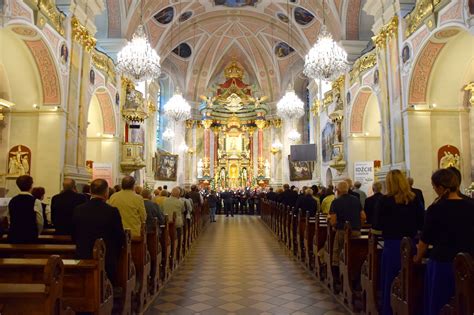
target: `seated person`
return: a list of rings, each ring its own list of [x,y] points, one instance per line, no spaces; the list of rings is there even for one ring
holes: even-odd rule
[[[11,199],[8,205],[8,215],[10,224],[8,238],[8,243],[32,243],[36,242],[39,234],[41,234],[43,227],[43,221],[42,208],[40,200],[36,199],[31,193],[33,185],[33,178],[28,175],[23,175],[16,178],[16,183],[21,192]]]
[[[118,209],[107,204],[106,201],[109,193],[107,181],[100,179],[96,179],[91,184],[91,199],[85,203],[78,206],[74,209],[72,221],[73,228],[72,233],[72,237],[76,245],[76,259],[88,259],[92,258],[92,252],[95,241],[100,238],[104,240],[106,246],[105,267],[107,275],[113,285],[116,285],[116,279],[115,275],[121,249],[125,242],[125,235],[120,215]]]
[[[75,207],[88,201],[90,198],[83,194],[77,193],[76,184],[74,180],[69,178],[65,178],[63,182],[63,188],[62,192],[54,196],[53,197],[51,203],[51,215],[52,223],[56,230],[56,234],[65,235],[71,235],[72,231],[72,221],[73,211]]]

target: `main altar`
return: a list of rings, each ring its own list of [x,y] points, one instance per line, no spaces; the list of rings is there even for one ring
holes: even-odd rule
[[[254,97],[255,92],[251,85],[244,82],[244,70],[235,59],[224,69],[225,82],[217,85],[212,96],[201,96],[203,102],[200,108],[204,130],[204,156],[198,163],[198,179],[202,182],[210,183],[214,188],[241,188],[268,184],[270,169],[268,160],[263,159],[263,130],[267,124],[265,117],[269,109],[265,103],[266,97]],[[257,141],[256,152],[254,152],[254,141]]]

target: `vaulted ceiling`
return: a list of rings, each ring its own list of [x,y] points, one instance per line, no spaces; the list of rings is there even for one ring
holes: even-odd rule
[[[162,69],[185,91],[188,100],[197,100],[199,95],[205,94],[214,83],[223,82],[222,70],[235,56],[246,72],[245,81],[254,85],[272,100],[279,98],[292,78],[298,81],[306,80],[301,74],[305,54],[315,42],[323,21],[322,6],[321,0],[226,0],[142,0],[107,0],[106,23],[101,19],[107,31],[101,30],[103,35],[109,38],[130,38],[137,26],[144,21],[150,40],[162,59]],[[336,40],[365,40],[370,36],[369,27],[365,26],[361,14],[362,0],[328,0],[325,4],[325,22]],[[181,43],[187,43],[179,51],[174,49]],[[221,5],[215,3],[226,3]]]

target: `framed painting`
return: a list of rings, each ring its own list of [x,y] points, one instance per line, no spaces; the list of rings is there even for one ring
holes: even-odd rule
[[[334,144],[335,132],[335,127],[333,123],[327,122],[322,132],[322,152],[323,162],[329,162],[332,158],[333,149],[332,145]]]
[[[289,165],[290,177],[290,181],[294,181],[311,180],[312,178],[312,163],[309,161],[292,161],[290,160],[290,156],[288,156]]]
[[[171,181],[177,181],[177,175],[178,155],[172,155],[167,153],[158,152],[155,153],[154,166],[154,180]]]

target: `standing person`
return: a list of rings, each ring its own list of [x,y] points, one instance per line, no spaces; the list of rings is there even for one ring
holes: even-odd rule
[[[347,183],[349,188],[348,192],[349,194],[354,196],[358,198],[360,202],[360,194],[356,192],[355,192],[351,189],[353,189],[353,184],[352,179],[348,178],[345,179],[345,180]]]
[[[161,209],[163,206],[164,201],[168,198],[168,192],[165,190],[161,190],[160,195],[157,197],[155,197],[154,202],[160,206]]]
[[[463,199],[458,193],[460,182],[455,173],[448,169],[441,169],[432,174],[431,180],[433,188],[440,199],[428,207],[417,254],[414,258],[414,262],[420,262],[426,253],[428,246],[432,245],[425,275],[424,315],[438,315],[441,309],[451,298],[455,292],[455,283],[453,261],[456,254],[460,252],[474,253],[474,239],[472,235],[474,228],[474,202],[470,199]]]
[[[300,208],[303,212],[303,215],[306,216],[306,212],[308,211],[310,216],[313,217],[315,216],[317,209],[317,203],[315,199],[313,197],[313,191],[311,188],[307,188],[304,192],[304,194],[298,198],[297,202],[295,207],[298,212]]]
[[[164,215],[158,204],[154,203],[151,199],[152,195],[150,190],[146,189],[143,189],[141,193],[142,197],[144,200],[145,209],[147,214],[146,219],[147,231],[151,231],[154,227],[153,226],[154,218],[157,218],[158,222],[159,225],[163,225],[165,224],[165,220]]]
[[[210,222],[216,222],[215,216],[216,214],[216,209],[218,200],[214,190],[211,190],[211,192],[207,199],[208,204],[210,211]]]
[[[353,192],[359,194],[360,201],[363,209],[364,207],[365,209],[365,202],[367,198],[367,197],[366,193],[362,190],[360,189],[362,184],[358,181],[355,181],[354,184],[354,188]]]
[[[322,212],[321,211],[321,204],[319,194],[318,195],[319,189],[317,185],[313,185],[312,184],[311,189],[313,193],[312,197],[313,197],[316,202],[316,213]]]
[[[418,189],[413,187],[414,181],[415,180],[411,177],[408,177],[408,182],[412,192],[417,196],[417,198],[421,205],[424,210],[425,208],[425,202],[424,197],[422,191],[423,190]]]
[[[107,181],[100,179],[96,179],[91,184],[91,199],[85,203],[78,206],[74,209],[72,221],[72,237],[76,245],[76,259],[88,259],[92,258],[92,252],[94,244],[97,239],[103,239],[106,247],[105,258],[105,269],[108,277],[114,286],[116,283],[116,272],[117,264],[122,246],[125,244],[125,235],[120,214],[118,209],[107,204],[108,194],[108,186]]]
[[[447,168],[448,170],[452,171],[457,178],[460,184],[461,184],[462,180],[461,172],[455,167],[453,166],[451,166]],[[458,195],[463,199],[471,199],[472,201],[472,198],[462,193],[459,188],[461,186],[458,186]]]
[[[282,203],[286,206],[294,207],[296,203],[296,201],[298,197],[298,193],[292,189],[289,188],[291,187],[287,184],[284,184],[283,187],[284,190],[282,194],[281,195],[281,203]]]
[[[382,311],[381,315],[391,315],[392,311],[390,303],[391,289],[392,282],[399,272],[401,267],[400,245],[403,237],[407,237],[414,238],[423,225],[424,210],[415,195],[411,190],[405,177],[400,170],[392,170],[387,173],[386,182],[387,195],[381,197],[375,208],[374,223],[373,228],[381,231],[384,239],[384,248],[382,253],[381,274],[382,296]]]
[[[383,194],[381,193],[382,189],[382,183],[380,182],[374,182],[372,186],[372,191],[373,189],[374,194],[366,199],[365,201],[365,205],[364,210],[366,214],[367,218],[367,223],[372,225],[374,224],[375,214],[375,210],[378,203],[381,198],[382,198]]]
[[[228,217],[230,212],[232,218],[234,215],[232,205],[232,196],[229,190],[227,189],[221,194],[224,204],[224,206],[226,217]]]
[[[131,230],[132,237],[139,237],[141,233],[141,227],[142,223],[146,222],[146,212],[143,198],[135,193],[134,189],[135,185],[135,179],[131,176],[125,176],[122,180],[122,190],[114,194],[108,201],[109,205],[118,208],[122,219],[123,226]]]
[[[85,184],[82,189],[82,194],[84,194],[86,196],[87,200],[90,200],[91,196],[90,190],[90,186],[89,184]]]
[[[167,215],[171,221],[175,215],[175,226],[176,226],[178,245],[177,243],[178,255],[181,251],[182,245],[182,234],[184,222],[183,216],[184,218],[185,207],[184,203],[180,198],[181,191],[179,187],[174,187],[171,191],[170,197],[165,200],[163,204],[163,212]],[[171,256],[175,255],[172,251]],[[171,249],[174,251],[174,248]]]
[[[21,175],[16,180],[16,186],[20,189],[20,193],[11,199],[8,205],[8,214],[10,225],[8,237],[8,243],[31,243],[36,242],[39,234],[41,234],[43,227],[43,219],[41,202],[32,195],[31,192],[33,184],[33,178],[28,175]]]
[[[44,187],[34,187],[31,193],[35,198],[41,202],[42,212],[44,224],[43,223],[44,228],[48,228],[50,227],[51,217],[50,219],[51,211],[49,205],[43,202],[45,193],[45,191]]]
[[[198,190],[196,185],[192,185],[191,187],[191,191],[189,194],[190,197],[193,202],[194,207],[199,206],[197,207],[201,207],[203,203],[203,200],[201,195]]]
[[[51,201],[51,215],[52,223],[56,230],[56,234],[63,235],[71,235],[72,231],[72,220],[74,208],[81,204],[85,203],[91,198],[83,194],[77,193],[76,184],[74,180],[69,178],[65,178],[62,185],[63,189],[60,193],[54,196]]]
[[[335,227],[336,231],[333,247],[332,266],[334,277],[337,281],[339,278],[339,259],[344,246],[344,226],[346,221],[349,221],[351,227],[353,236],[359,236],[362,223],[365,219],[365,215],[362,209],[359,198],[349,194],[349,186],[345,180],[337,184],[336,193],[337,191],[337,198],[332,202],[329,214],[330,218],[329,221],[331,225]]]
[[[266,195],[266,199],[270,201],[276,201],[277,199],[277,193],[275,192],[274,191],[273,187],[270,187],[268,193]]]
[[[329,213],[331,206],[332,203],[335,198],[334,189],[333,185],[328,185],[328,186],[326,189],[326,196],[324,197],[322,201],[321,208],[322,213],[326,214],[330,214]]]

